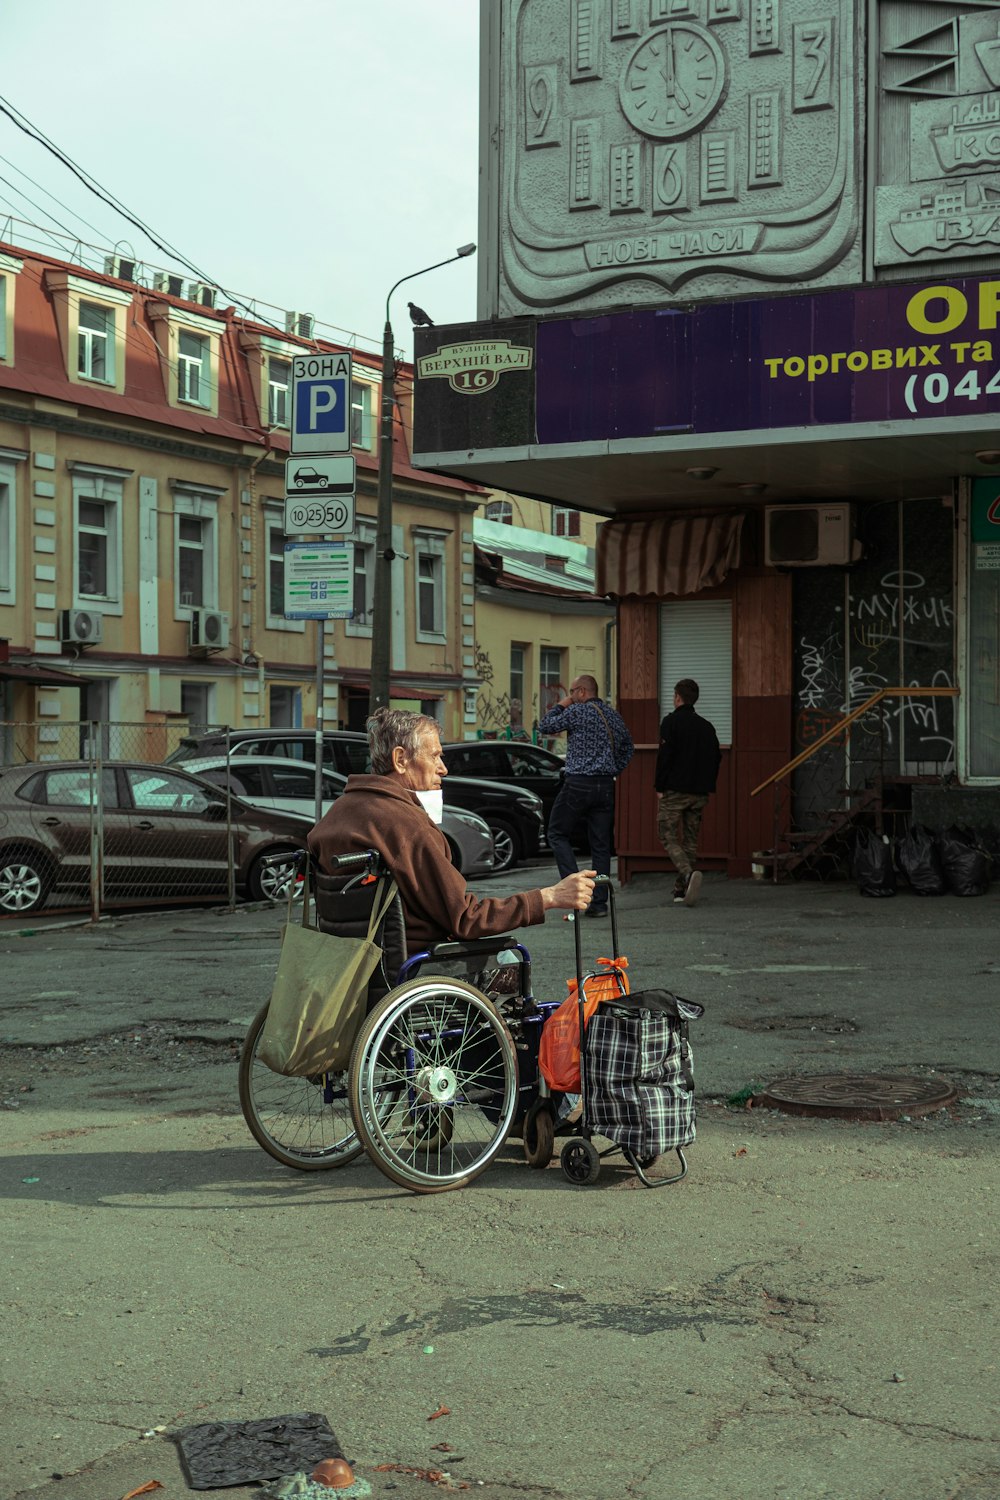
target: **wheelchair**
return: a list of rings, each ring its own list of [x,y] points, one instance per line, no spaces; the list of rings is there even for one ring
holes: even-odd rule
[[[465,1187],[487,1168],[512,1134],[520,1132],[528,1165],[545,1168],[552,1159],[557,1101],[537,1069],[541,1026],[560,1002],[538,1002],[531,993],[531,960],[528,950],[512,935],[465,942],[442,942],[407,959],[401,902],[395,897],[375,937],[385,955],[369,986],[367,1013],[356,1038],[347,1072],[288,1077],[272,1072],[257,1056],[268,1005],[257,1014],[244,1041],[239,1067],[239,1098],[253,1138],[279,1163],[305,1172],[341,1168],[364,1152],[391,1181],[416,1193],[438,1193]],[[363,935],[386,872],[375,851],[332,859],[333,876],[319,872],[306,854],[306,880],[314,880],[319,929],[343,936]],[[434,970],[460,963],[477,969],[478,985]]]

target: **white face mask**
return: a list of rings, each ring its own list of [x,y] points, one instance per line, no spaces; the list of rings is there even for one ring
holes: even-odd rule
[[[429,790],[415,790],[413,794],[421,804],[433,823],[440,825],[443,819],[443,792],[440,788]]]

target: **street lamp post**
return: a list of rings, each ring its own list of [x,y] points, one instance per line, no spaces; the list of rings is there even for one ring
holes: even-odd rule
[[[394,342],[390,316],[390,299],[396,289],[406,281],[473,254],[477,247],[471,243],[458,248],[454,256],[401,278],[391,287],[387,298],[383,340],[377,510],[376,549],[374,576],[372,653],[369,713],[382,706],[388,706],[390,698],[391,610],[392,563],[395,555],[392,544],[393,423],[394,411]]]

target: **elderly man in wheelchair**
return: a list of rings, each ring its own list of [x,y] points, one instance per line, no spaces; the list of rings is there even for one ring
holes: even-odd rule
[[[531,993],[531,958],[510,930],[542,923],[548,910],[584,911],[592,901],[595,871],[572,873],[555,884],[506,897],[480,899],[468,891],[435,820],[440,818],[442,776],[446,776],[437,723],[417,713],[381,708],[367,721],[372,772],[349,777],[345,791],[308,836],[320,928],[346,937],[366,934],[376,895],[388,876],[399,890],[375,936],[385,956],[369,987],[368,1013],[358,1035],[347,1074],[301,1079],[263,1077],[249,1036],[241,1067],[241,1098],[250,1128],[267,1151],[288,1165],[310,1170],[340,1165],[365,1150],[387,1177],[417,1192],[436,1192],[463,1186],[484,1170],[521,1119],[526,1154],[533,1165],[547,1165],[552,1149],[552,1109],[539,1108],[537,1054],[541,1025],[555,1004],[538,1004]]]

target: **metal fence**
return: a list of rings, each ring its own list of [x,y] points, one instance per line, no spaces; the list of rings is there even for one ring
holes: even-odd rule
[[[225,771],[212,786],[190,780],[181,767],[164,763],[189,732],[186,724],[167,724],[43,721],[0,723],[0,918],[25,917],[36,911],[84,910],[96,919],[106,907],[211,899],[235,906],[238,896],[278,899],[287,892],[288,871],[264,864],[264,855],[302,846],[307,826],[291,834],[286,816],[260,811],[250,818],[232,796]]]

